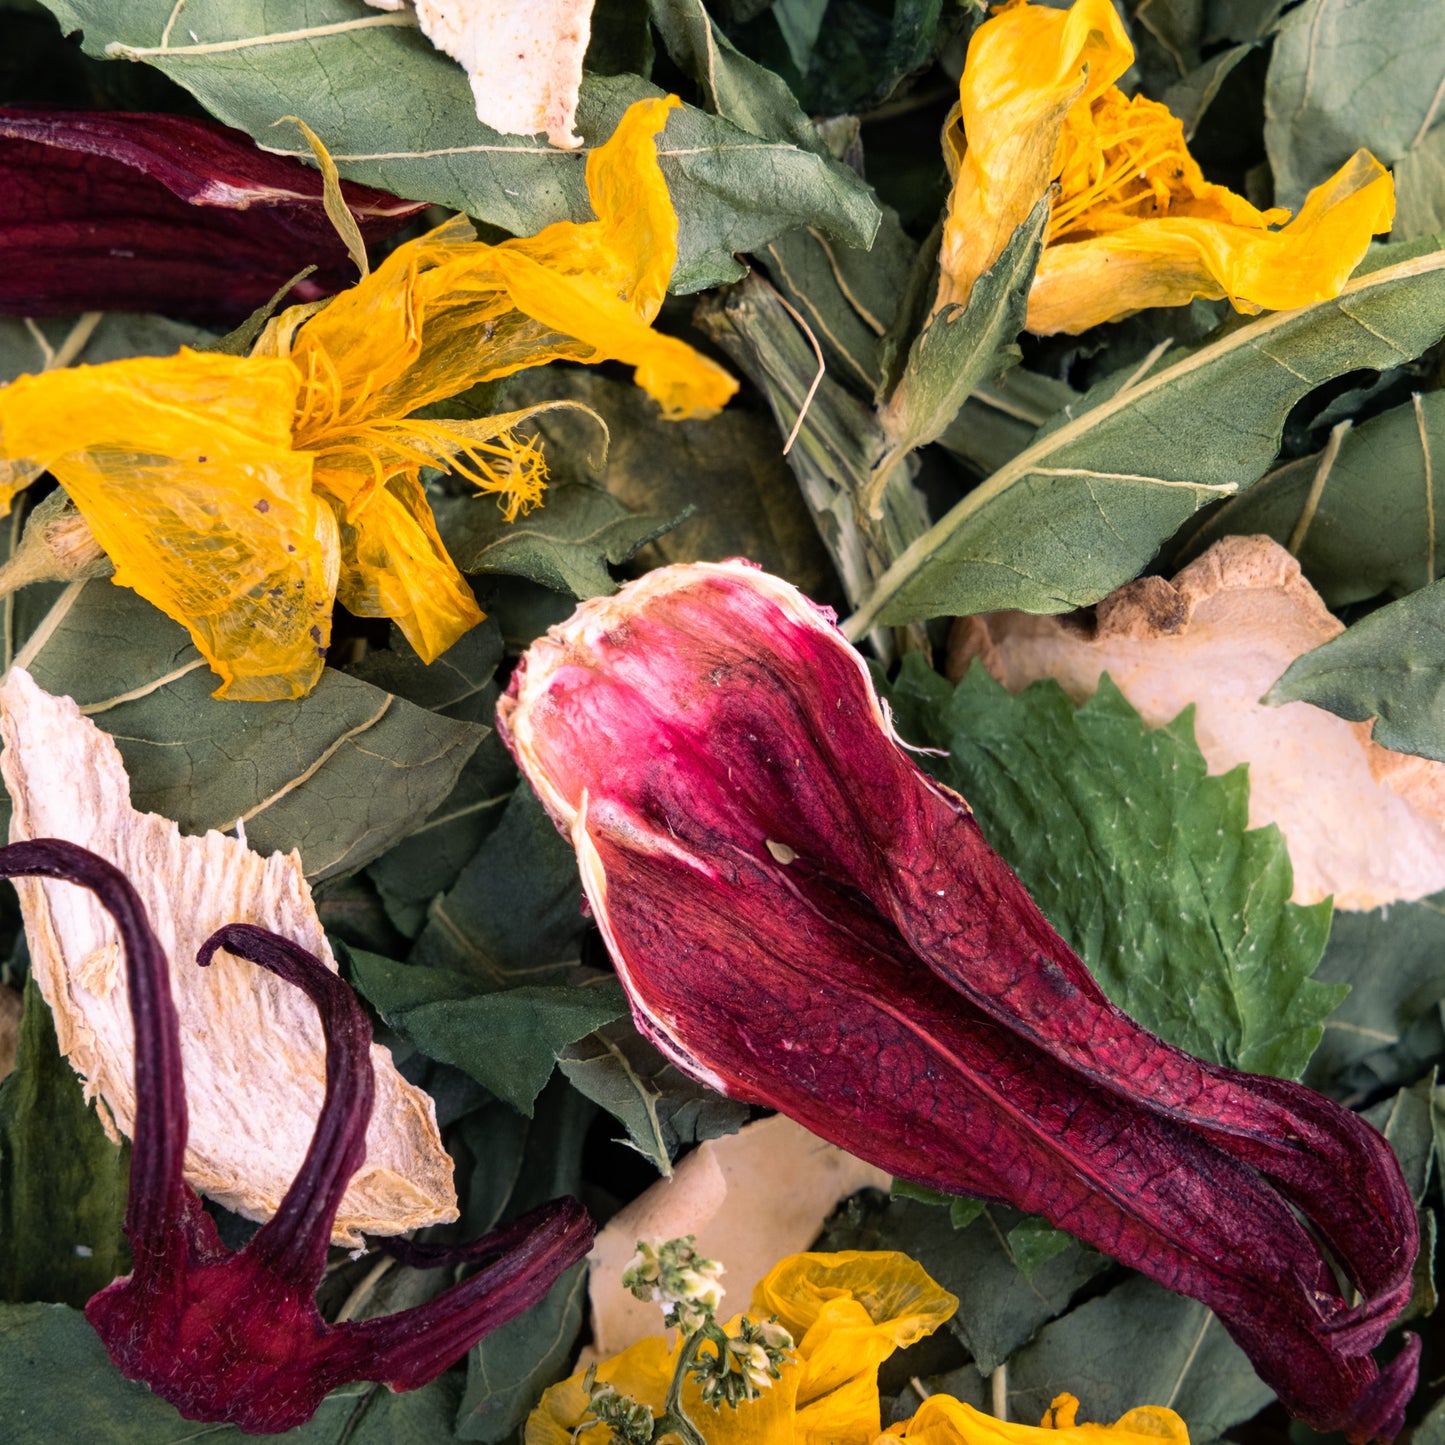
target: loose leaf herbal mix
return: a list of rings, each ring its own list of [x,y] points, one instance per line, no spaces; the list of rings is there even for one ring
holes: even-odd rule
[[[1437,1439],[1445,1416],[1436,1257],[1445,1112],[1445,545],[1445,38],[1438,0],[537,0],[42,0],[0,11],[0,812],[0,1191],[0,1413],[6,1440],[176,1441],[209,1435],[516,1445],[1212,1445]]]

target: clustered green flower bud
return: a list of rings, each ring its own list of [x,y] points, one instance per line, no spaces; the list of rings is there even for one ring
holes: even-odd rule
[[[592,1366],[583,1379],[590,1396],[589,1413],[574,1432],[574,1438],[584,1429],[600,1424],[611,1428],[614,1445],[651,1445],[654,1439],[655,1421],[649,1408],[644,1404],[619,1392],[613,1385],[595,1382],[596,1368]]]
[[[700,1354],[691,1372],[701,1386],[704,1401],[719,1409],[723,1403],[735,1408],[740,1402],[756,1399],[780,1376],[780,1367],[793,1346],[791,1335],[775,1318],[756,1323],[743,1315],[736,1333],[721,1337],[713,1355]]]
[[[638,1299],[658,1303],[664,1311],[666,1326],[679,1328],[685,1336],[693,1334],[714,1319],[725,1291],[718,1281],[724,1269],[719,1262],[701,1257],[694,1248],[695,1236],[684,1236],[657,1246],[638,1240],[638,1252],[622,1276],[622,1284]]]

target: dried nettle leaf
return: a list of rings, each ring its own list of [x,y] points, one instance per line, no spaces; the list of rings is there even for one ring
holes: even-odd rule
[[[1249,764],[1249,820],[1252,828],[1277,823],[1289,844],[1296,902],[1311,903],[1333,896],[1339,908],[1363,910],[1428,896],[1445,887],[1445,765],[1385,749],[1370,739],[1368,724],[1348,722],[1307,701],[1267,707],[1263,697],[1295,660],[1343,631],[1286,550],[1267,537],[1223,538],[1171,582],[1150,576],[1120,588],[1099,604],[1096,623],[1008,612],[972,619],[960,630],[952,668],[956,676],[974,654],[1013,692],[1042,677],[1053,677],[1078,701],[1092,694],[1105,671],[1151,726],[1163,726],[1193,704],[1197,739],[1212,774]]]
[[[131,808],[129,779],[114,743],[66,698],[51,697],[16,667],[0,687],[1,771],[14,803],[10,839],[59,838],[83,845],[115,864],[135,882],[172,969],[171,986],[179,1015],[191,1125],[184,1172],[192,1187],[250,1219],[270,1218],[299,1169],[312,1135],[323,1095],[325,1044],[316,1009],[302,992],[224,952],[204,971],[193,963],[201,943],[222,925],[249,921],[283,933],[336,968],[295,852],[261,857],[237,839],[215,832],[184,838],[174,821]],[[111,1130],[130,1135],[135,1117],[134,1040],[121,947],[110,917],[89,894],[70,885],[18,880],[35,978],[53,1013],[60,1047],[103,1105],[100,1116]],[[372,1045],[377,1101],[367,1133],[367,1158],[345,1195],[332,1235],[335,1243],[359,1246],[362,1233],[391,1234],[457,1218],[451,1161],[441,1146],[432,1101],[398,1075],[387,1049]]]

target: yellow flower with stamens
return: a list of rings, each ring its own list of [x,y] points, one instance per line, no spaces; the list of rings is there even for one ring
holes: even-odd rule
[[[880,1438],[877,1445],[891,1445],[901,1439],[909,1445],[1162,1445],[1190,1445],[1186,1423],[1172,1410],[1162,1407],[1141,1407],[1130,1410],[1113,1425],[1075,1423],[1079,1400],[1069,1393],[1056,1396],[1038,1428],[1001,1421],[955,1399],[937,1395],[928,1398],[911,1420],[896,1425]]]
[[[414,414],[480,383],[556,359],[625,362],[669,418],[708,415],[727,402],[737,384],[687,344],[651,330],[677,257],[677,219],[657,161],[656,140],[677,100],[671,97],[632,104],[611,139],[588,156],[586,177],[596,221],[555,223],[534,236],[486,245],[462,216],[395,250],[377,270],[331,302],[294,307],[270,322],[249,358],[189,351],[22,377],[0,392],[0,473],[0,511],[40,467],[62,482],[116,568],[115,577],[184,625],[222,681],[217,696],[258,701],[302,695],[320,676],[336,599],[357,615],[392,618],[424,660],[431,661],[482,618],[471,590],[444,549],[418,474],[423,467],[447,468],[500,499],[508,519],[539,504],[547,472],[536,443],[513,430],[529,411],[472,421],[420,418]]]
[[[955,1312],[958,1302],[911,1259],[895,1252],[837,1252],[792,1255],[775,1266],[753,1292],[750,1319],[775,1317],[796,1343],[796,1351],[757,1399],[715,1410],[702,1401],[699,1387],[691,1380],[682,1393],[683,1407],[711,1445],[874,1445],[881,1429],[877,1367],[894,1352],[932,1333]],[[665,1337],[647,1338],[598,1366],[596,1380],[661,1414],[678,1353]],[[589,1396],[580,1373],[546,1391],[525,1424],[524,1445],[607,1445],[612,1433],[604,1426],[577,1429],[588,1416]],[[739,1326],[736,1318],[726,1326],[731,1335]]]
[[[954,179],[940,254],[942,277],[934,309],[963,301],[1052,183],[1057,183],[1045,245],[1028,302],[1027,329],[1038,334],[1078,331],[1150,307],[1182,305],[1197,297],[1226,298],[1241,312],[1299,307],[1336,296],[1364,254],[1372,235],[1389,230],[1394,214],[1393,184],[1388,172],[1367,152],[1358,152],[1309,196],[1293,220],[1285,209],[1259,210],[1239,195],[1206,181],[1185,145],[1182,124],[1166,107],[1145,97],[1127,98],[1114,83],[1133,62],[1133,50],[1110,0],[1078,0],[1067,12],[1012,0],[976,31],[969,48],[956,111],[945,131],[945,155]]]

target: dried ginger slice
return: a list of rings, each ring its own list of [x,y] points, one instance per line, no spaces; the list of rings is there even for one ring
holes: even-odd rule
[[[585,52],[589,41],[593,0],[414,0],[414,9],[421,29],[436,47],[459,62],[469,77],[479,121],[503,134],[528,136],[545,132],[552,147],[575,149],[583,144],[574,127]],[[374,8],[393,12],[406,8],[407,0],[366,0]]]
[[[734,1302],[720,1311],[725,1318],[746,1307],[753,1287],[783,1257],[809,1248],[836,1204],[864,1187],[889,1189],[892,1177],[814,1135],[786,1116],[777,1115],[744,1125],[736,1134],[705,1141],[678,1163],[671,1177],[658,1181],[611,1219],[598,1235],[592,1252],[589,1282],[595,1357],[606,1358],[660,1331],[660,1316],[657,1304],[639,1300],[621,1286],[621,1274],[634,1255],[639,1238],[652,1242],[693,1234],[703,1256],[721,1261],[725,1270],[724,1283]]]
[[[1223,538],[1172,580],[1149,576],[1122,587],[1098,604],[1093,629],[1080,619],[1004,612],[960,622],[950,645],[949,674],[956,679],[974,655],[1012,692],[1044,677],[1055,678],[1077,702],[1091,696],[1106,671],[1149,725],[1159,726],[1194,704],[1196,738],[1212,774],[1249,764],[1249,825],[1278,824],[1286,839],[1294,872],[1293,901],[1309,904],[1331,895],[1341,909],[1367,910],[1445,890],[1445,765],[1385,750],[1370,739],[1371,724],[1349,722],[1306,702],[1267,707],[1260,700],[1293,660],[1343,631],[1287,551],[1265,536]]]
[[[111,738],[82,715],[72,698],[49,696],[20,668],[12,668],[0,688],[0,771],[14,803],[10,841],[51,836],[83,845],[118,866],[136,887],[171,966],[171,988],[179,1016],[190,1127],[184,1174],[193,1188],[249,1219],[264,1220],[274,1214],[310,1143],[323,1095],[325,1048],[317,1011],[305,994],[258,967],[221,952],[206,970],[194,963],[198,947],[225,922],[250,922],[284,934],[336,969],[296,853],[261,857],[239,840],[214,831],[186,838],[172,820],[131,808],[129,776]],[[60,1048],[86,1082],[87,1097],[99,1097],[107,1130],[130,1135],[135,1115],[133,1034],[125,969],[114,923],[90,893],[67,883],[17,880],[34,976],[53,1013]],[[451,1160],[441,1145],[432,1099],[399,1076],[387,1048],[372,1045],[376,1092],[365,1161],[343,1197],[332,1242],[358,1248],[363,1233],[387,1235],[458,1218]]]

